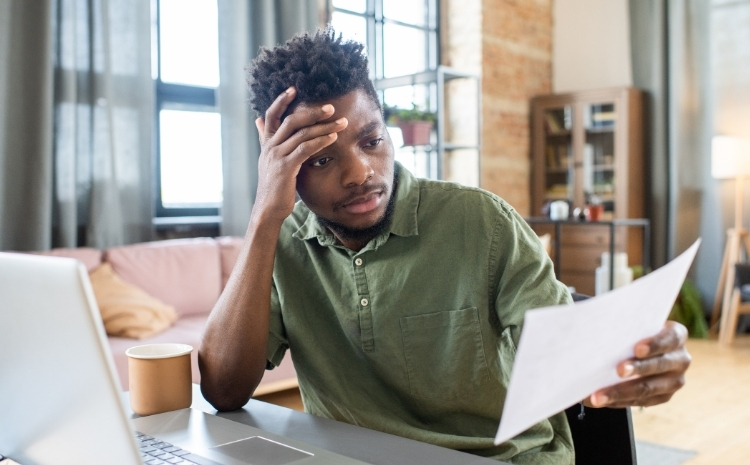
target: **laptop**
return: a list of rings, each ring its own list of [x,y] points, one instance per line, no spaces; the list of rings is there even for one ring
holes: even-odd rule
[[[186,409],[129,420],[119,389],[120,385],[86,270],[81,263],[72,259],[0,252],[0,455],[12,459],[22,465],[107,463],[113,465],[180,463],[205,465],[228,464],[278,465],[359,464],[364,463],[307,444],[193,409]]]

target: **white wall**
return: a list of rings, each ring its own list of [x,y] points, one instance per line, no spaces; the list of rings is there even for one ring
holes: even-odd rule
[[[554,93],[622,86],[632,86],[633,82],[631,64],[628,5],[627,0],[553,0],[553,27],[552,88]]]

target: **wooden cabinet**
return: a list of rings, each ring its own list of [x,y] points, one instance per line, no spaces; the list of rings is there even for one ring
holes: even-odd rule
[[[615,88],[536,97],[532,101],[532,216],[539,216],[545,203],[556,200],[567,200],[571,205],[571,210],[595,202],[605,205],[602,220],[630,218],[642,218],[644,214],[643,92],[630,88]],[[606,228],[567,227],[563,225],[561,249],[561,267],[559,279],[582,293],[593,295],[595,268],[599,265],[601,253],[608,250],[608,236]],[[623,228],[616,233],[616,251],[628,252],[629,265],[641,264],[642,248],[642,232]],[[540,235],[549,232],[554,235],[554,227],[539,225],[534,227]]]

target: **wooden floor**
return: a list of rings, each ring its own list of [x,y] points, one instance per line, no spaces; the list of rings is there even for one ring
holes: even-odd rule
[[[715,340],[688,340],[688,348],[694,359],[686,376],[687,384],[669,403],[643,409],[633,408],[635,438],[649,442],[699,452],[685,465],[750,465],[750,337],[738,338],[731,348],[720,348]],[[298,410],[304,410],[297,388],[282,392],[263,396],[258,399]]]
[[[733,347],[721,348],[715,340],[688,340],[688,348],[693,357],[693,361],[686,375],[687,384],[667,404],[643,409],[633,409],[634,432],[637,439],[682,449],[694,450],[699,453],[685,465],[741,465],[750,464],[750,338],[743,337],[736,340]]]

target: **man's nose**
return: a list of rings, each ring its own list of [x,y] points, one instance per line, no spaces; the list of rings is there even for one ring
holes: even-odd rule
[[[345,158],[347,158],[342,175],[342,185],[345,187],[354,187],[362,185],[372,178],[374,174],[374,170],[365,156],[361,154],[354,154]]]

